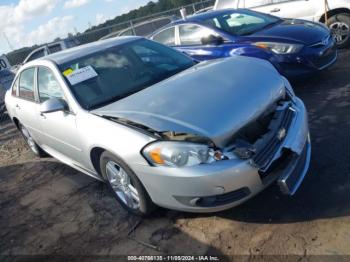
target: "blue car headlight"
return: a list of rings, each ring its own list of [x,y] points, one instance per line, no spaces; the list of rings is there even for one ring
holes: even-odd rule
[[[301,44],[291,44],[287,43],[267,42],[255,42],[257,43],[253,43],[253,45],[258,47],[264,49],[271,51],[277,54],[294,54],[300,52],[301,50],[304,46]]]

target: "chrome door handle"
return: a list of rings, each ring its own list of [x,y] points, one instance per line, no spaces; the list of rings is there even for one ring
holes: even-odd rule
[[[278,12],[281,10],[278,8],[276,8],[270,11],[271,13]]]

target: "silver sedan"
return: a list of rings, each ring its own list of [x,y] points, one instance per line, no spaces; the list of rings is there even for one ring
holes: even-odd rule
[[[39,157],[46,153],[82,172],[106,183],[120,204],[129,211],[138,215],[149,215],[156,206],[192,212],[213,212],[233,207],[251,198],[272,183],[277,183],[284,194],[294,194],[300,185],[309,167],[311,150],[306,109],[302,101],[296,97],[289,83],[268,62],[254,58],[238,57],[199,63],[181,53],[157,43],[137,37],[129,37],[102,41],[74,48],[27,63],[18,72],[14,82],[5,99],[9,114],[32,150]]]

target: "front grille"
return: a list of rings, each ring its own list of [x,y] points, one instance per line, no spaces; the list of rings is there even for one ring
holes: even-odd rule
[[[289,129],[293,119],[295,115],[295,110],[292,109],[290,102],[285,102],[277,109],[275,113],[274,118],[271,122],[268,129],[272,131],[265,134],[256,144],[256,152],[252,159],[252,164],[258,168],[262,171],[266,171],[269,167],[273,159],[280,147],[284,139],[287,135]]]

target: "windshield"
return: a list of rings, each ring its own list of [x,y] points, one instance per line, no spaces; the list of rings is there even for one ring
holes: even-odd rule
[[[223,31],[232,35],[242,36],[243,35],[248,35],[261,30],[266,27],[276,23],[281,20],[275,17],[254,12],[246,11],[242,12],[236,11],[231,12],[222,14],[222,13],[205,20],[204,23],[211,26],[215,27]]]
[[[131,95],[184,70],[196,64],[192,59],[175,50],[149,40],[142,39],[136,41],[104,50],[78,59],[60,66],[60,70],[66,79],[74,95],[82,107],[88,110],[97,108],[108,104]]]

